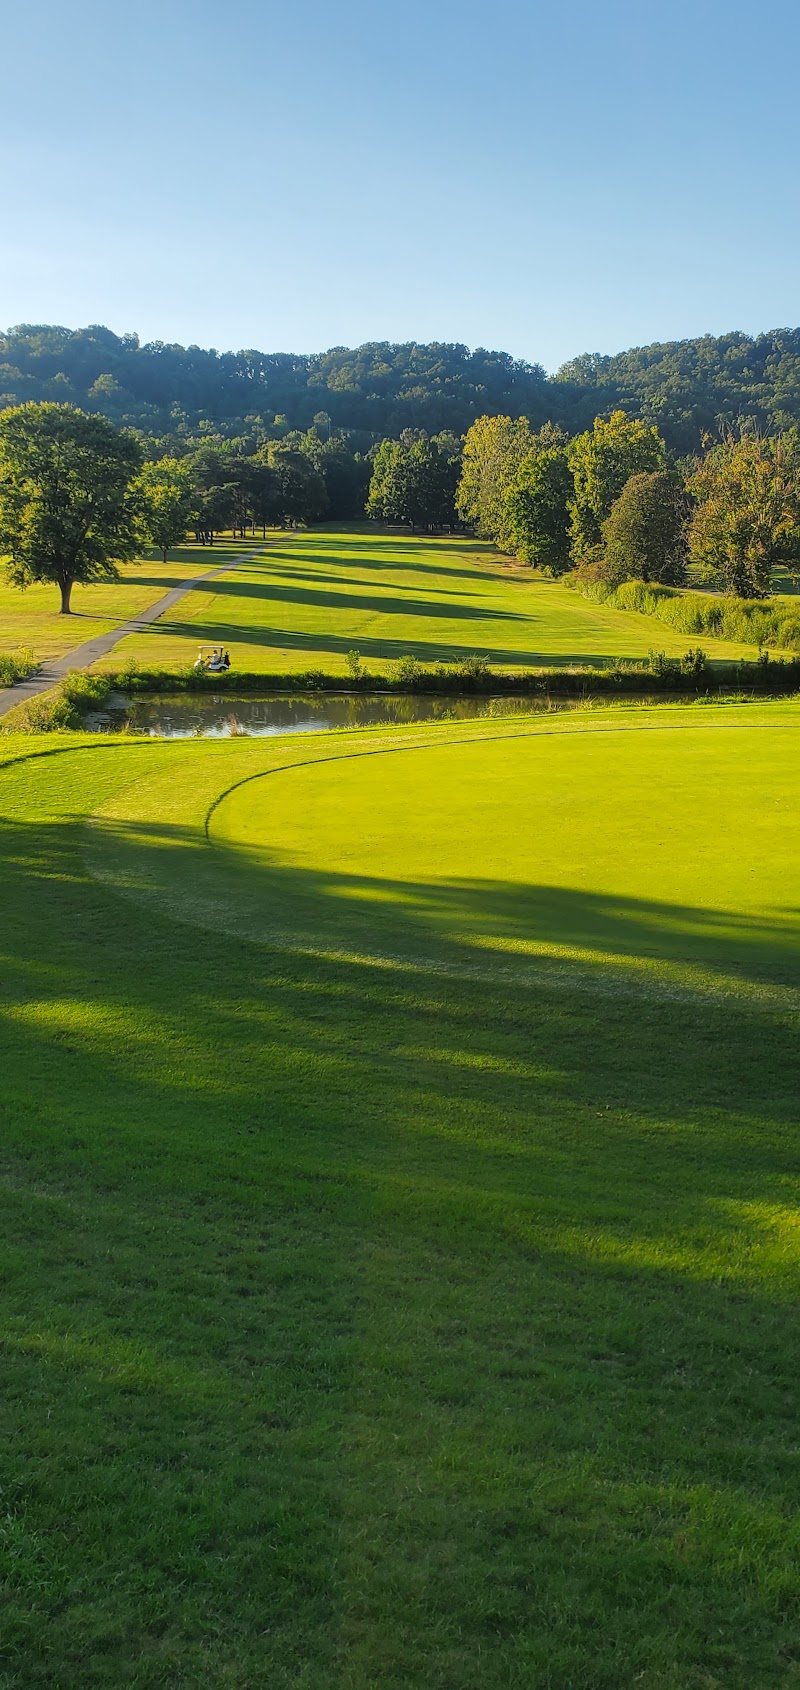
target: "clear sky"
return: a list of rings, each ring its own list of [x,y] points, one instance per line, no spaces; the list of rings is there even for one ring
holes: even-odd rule
[[[459,341],[503,349],[553,368],[574,354],[738,328],[753,331],[800,323],[800,128],[796,119],[800,7],[792,0],[755,8],[741,0],[550,0],[393,0],[136,0],[5,0],[2,10],[0,326],[18,322],[101,323],[151,339],[305,352],[375,339]]]

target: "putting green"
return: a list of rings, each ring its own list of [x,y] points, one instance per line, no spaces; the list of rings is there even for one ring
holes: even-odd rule
[[[185,918],[244,938],[281,946],[485,972],[551,958],[678,984],[735,983],[746,975],[794,981],[798,930],[795,911],[798,711],[789,705],[774,713],[733,709],[624,711],[461,727],[328,736],[324,741],[242,742],[160,758],[157,771],[98,812],[90,850],[95,872]]]

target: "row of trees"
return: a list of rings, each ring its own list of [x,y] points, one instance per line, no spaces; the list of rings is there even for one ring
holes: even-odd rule
[[[572,439],[551,423],[534,432],[525,419],[481,417],[466,434],[456,502],[458,514],[477,534],[553,576],[574,568],[616,584],[634,578],[680,586],[686,579],[690,560],[704,580],[743,596],[762,597],[770,591],[774,566],[800,562],[800,433],[794,429],[766,438],[751,429],[729,434],[699,456],[670,464],[665,442],[655,425],[617,410]]]
[[[749,430],[715,443],[703,456],[670,464],[665,443],[655,425],[617,410],[572,439],[553,422],[533,431],[526,418],[481,417],[469,428],[463,443],[453,434],[407,430],[361,458],[345,439],[313,429],[280,441],[207,443],[181,456],[148,457],[140,437],[70,406],[32,403],[0,413],[0,547],[13,581],[54,580],[60,587],[63,611],[69,612],[72,583],[114,574],[114,565],[151,543],[166,553],[192,528],[205,544],[224,528],[242,536],[271,525],[292,526],[363,511],[387,521],[433,531],[457,522],[552,576],[574,568],[616,586],[628,578],[682,585],[690,559],[704,578],[742,596],[763,597],[769,592],[775,565],[800,563],[800,431],[763,437]]]

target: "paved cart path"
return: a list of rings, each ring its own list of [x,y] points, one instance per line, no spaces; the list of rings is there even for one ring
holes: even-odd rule
[[[16,706],[52,688],[69,672],[86,668],[112,650],[120,640],[147,627],[173,608],[183,596],[223,574],[252,561],[277,541],[268,542],[256,549],[206,573],[183,582],[136,616],[108,632],[94,637],[61,657],[43,665],[31,676],[0,692],[0,718]],[[281,536],[280,544],[285,543],[285,536]]]

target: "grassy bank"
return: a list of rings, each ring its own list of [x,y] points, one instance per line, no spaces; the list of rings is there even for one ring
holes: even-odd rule
[[[412,661],[388,673],[363,672],[346,680],[317,671],[283,674],[230,671],[222,677],[191,668],[176,674],[168,670],[141,670],[132,665],[123,671],[72,673],[54,689],[12,709],[0,722],[0,735],[70,731],[79,728],[88,716],[102,711],[113,694],[128,697],[164,695],[246,696],[267,693],[361,695],[366,694],[450,696],[470,695],[499,700],[511,696],[542,700],[553,699],[648,700],[679,693],[688,697],[788,697],[800,691],[800,659],[710,666],[697,648],[678,660],[654,651],[645,665],[621,661],[603,669],[581,668],[514,673],[492,670],[478,657],[429,669]]]

